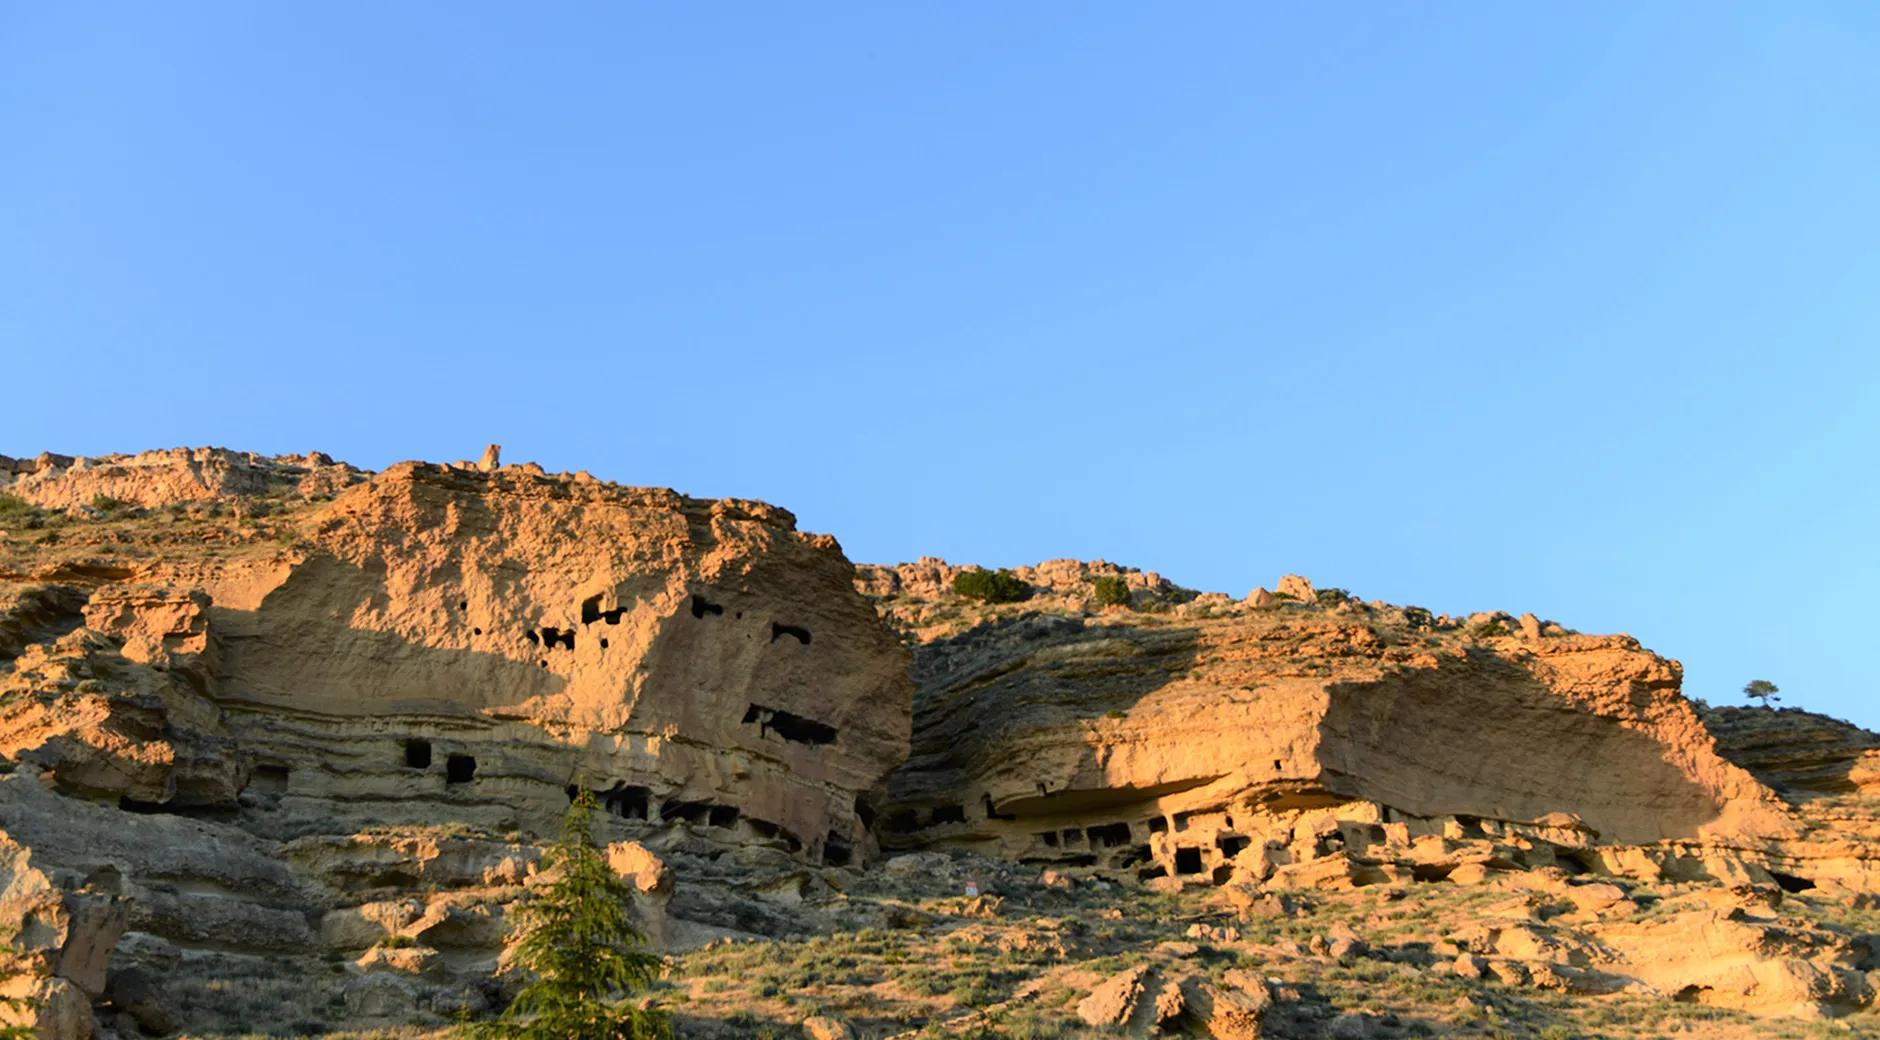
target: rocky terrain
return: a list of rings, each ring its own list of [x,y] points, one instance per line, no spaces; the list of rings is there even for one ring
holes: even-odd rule
[[[542,847],[574,792],[597,792],[610,863],[640,891],[633,911],[672,969],[649,998],[672,1011],[682,1036],[1803,1036],[1880,1031],[1880,736],[1808,712],[1706,707],[1680,695],[1680,667],[1625,636],[1586,635],[1528,613],[1448,617],[1319,588],[1295,575],[1239,600],[1101,562],[1054,561],[1014,572],[1025,594],[1003,604],[962,597],[944,560],[860,568],[776,506],[628,487],[484,459],[364,472],[319,455],[274,458],[196,448],[102,458],[0,458],[0,927],[17,954],[5,993],[32,996],[41,1037],[441,1035],[507,999],[508,910],[536,884]]]

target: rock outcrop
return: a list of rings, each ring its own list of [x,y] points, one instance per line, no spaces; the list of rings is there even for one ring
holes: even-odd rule
[[[1170,593],[1162,611],[1092,615],[1048,609],[1075,597],[1076,589],[1043,584],[1033,602],[950,618],[939,603],[883,599],[917,643],[914,754],[891,779],[883,839],[896,846],[967,845],[1032,862],[1200,882],[1299,877],[1332,867],[1326,856],[1339,851],[1344,876],[1386,878],[1406,865],[1369,870],[1360,853],[1397,835],[1404,851],[1419,839],[1513,841],[1538,865],[1592,847],[1673,843],[1750,848],[1800,832],[1782,800],[1723,757],[1678,688],[1680,669],[1624,636],[1584,636],[1553,627],[1532,639],[1496,615],[1455,623],[1415,609],[1363,603],[1290,575],[1266,607]],[[863,571],[862,588],[907,590],[914,582]]]
[[[1064,559],[1016,569],[1018,603],[967,600],[944,560],[859,569],[782,509],[505,465],[493,444],[479,460],[366,473],[319,455],[272,458],[213,449],[0,461],[0,937],[21,954],[0,995],[32,995],[41,1038],[249,1032],[259,1018],[295,1031],[439,1024],[500,1009],[513,992],[511,909],[543,885],[543,842],[583,788],[605,807],[594,836],[632,892],[630,914],[658,949],[716,976],[679,999],[672,979],[651,998],[722,1011],[699,1035],[749,1036],[756,1006],[783,1032],[876,1037],[1088,1024],[1129,1035],[1436,1035],[1523,988],[1751,1015],[1869,1016],[1880,963],[1866,917],[1880,897],[1880,737],[1806,712],[1695,708],[1679,694],[1680,667],[1624,636],[1586,636],[1532,614],[1444,615],[1372,602],[1291,574],[1241,600],[1185,589],[1152,572]],[[1444,992],[1444,1010],[1372,1008],[1380,981],[1395,995]]]
[[[45,938],[35,977],[108,1007],[106,968],[161,972],[138,952],[163,943],[200,967],[233,957],[291,961],[336,950],[376,981],[347,986],[344,1002],[387,1022],[499,967],[507,933],[502,907],[526,893],[546,837],[578,790],[595,790],[607,810],[605,829],[650,934],[682,942],[739,903],[710,895],[714,860],[759,886],[809,866],[858,864],[873,853],[871,792],[907,754],[911,695],[906,653],[853,586],[854,571],[832,538],[799,532],[790,513],[758,502],[704,500],[515,467],[404,464],[372,477],[322,458],[274,460],[212,450],[7,465],[8,492],[39,508],[0,543],[0,748],[14,771],[0,780],[0,828],[17,849],[14,890],[45,892],[72,926],[15,928]],[[116,988],[126,1015],[162,1020],[133,973]],[[701,891],[675,899],[666,856],[697,865]],[[111,925],[73,907],[109,904],[128,940],[113,963]],[[81,1026],[47,1023],[46,1040],[64,1040]]]
[[[29,460],[0,456],[0,493],[12,494],[38,506],[52,508],[92,507],[94,503],[154,507],[176,504],[279,499],[291,494],[307,498],[328,497],[366,477],[364,472],[320,454],[272,457],[217,448],[159,450],[127,455],[77,457],[43,453]]]

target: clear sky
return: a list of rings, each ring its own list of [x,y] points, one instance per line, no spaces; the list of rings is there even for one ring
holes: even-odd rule
[[[1100,556],[1237,596],[1290,570],[1371,597],[1454,612],[1526,609],[1587,631],[1627,631],[1687,665],[1689,694],[1733,702],[1746,679],[1771,678],[1794,703],[1880,725],[1880,336],[1880,8],[1868,3],[1647,4],[989,3],[908,4],[0,3],[0,453],[91,453],[208,443],[273,453],[321,450],[373,469],[401,459],[458,460],[500,441],[506,457],[626,482],[774,500],[866,562],[934,555],[992,565]]]

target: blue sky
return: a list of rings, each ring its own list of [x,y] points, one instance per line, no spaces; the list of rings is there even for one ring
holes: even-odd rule
[[[1588,631],[1627,631],[1686,664],[1689,694],[1728,701],[1748,678],[1776,680],[1792,702],[1880,724],[1874,632],[1880,502],[1880,10],[1865,4],[732,4],[484,5],[435,3],[0,5],[0,401],[0,453],[99,453],[186,444],[331,454],[375,468],[403,458],[462,459],[500,441],[507,457],[633,483],[774,500],[866,562],[936,555],[993,565],[1100,556],[1236,595],[1293,570],[1361,595],[1448,611],[1529,610]]]

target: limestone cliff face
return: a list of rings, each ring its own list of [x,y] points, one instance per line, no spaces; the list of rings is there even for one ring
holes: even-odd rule
[[[865,573],[864,587],[899,590],[883,606],[909,629],[929,634],[917,647],[914,755],[891,779],[885,841],[904,846],[966,843],[1030,860],[1218,880],[1268,873],[1294,852],[1260,848],[1296,812],[1345,803],[1367,804],[1366,819],[1414,821],[1436,833],[1452,819],[1572,828],[1602,842],[1718,841],[1742,844],[1795,834],[1797,825],[1778,798],[1723,757],[1678,688],[1680,668],[1622,636],[1586,636],[1484,616],[1469,624],[1329,593],[1307,602],[1287,596],[1260,608],[1219,597],[1140,596],[1154,611],[1067,612],[1091,576],[1042,582],[1031,602],[997,609],[963,607]]]
[[[9,501],[0,521],[0,756],[0,926],[40,970],[47,1040],[85,1036],[109,968],[160,973],[179,956],[214,972],[230,957],[265,959],[283,973],[336,953],[373,961],[377,941],[400,928],[450,960],[397,989],[409,1000],[473,988],[497,972],[507,933],[503,912],[533,878],[539,849],[578,789],[598,791],[608,814],[598,830],[628,860],[658,865],[650,848],[683,864],[689,883],[669,925],[660,899],[639,908],[661,941],[787,927],[725,894],[743,887],[801,890],[806,867],[863,863],[872,853],[870,794],[908,753],[912,693],[907,652],[853,585],[854,570],[832,538],[799,532],[790,513],[758,502],[704,500],[522,467],[404,464],[372,477],[319,458],[272,459],[193,449],[103,460],[3,460]]]
[[[405,805],[412,820],[467,813],[487,826],[541,828],[561,812],[572,784],[612,793],[616,810],[640,818],[696,817],[790,841],[814,858],[847,856],[864,840],[856,800],[905,756],[908,737],[906,659],[865,602],[849,589],[852,572],[832,538],[801,535],[788,512],[755,502],[689,500],[670,491],[620,488],[509,471],[486,473],[404,463],[342,495],[309,521],[308,538],[286,561],[209,582],[221,652],[217,695],[243,744],[287,772],[285,795],[343,805],[356,798]]]

